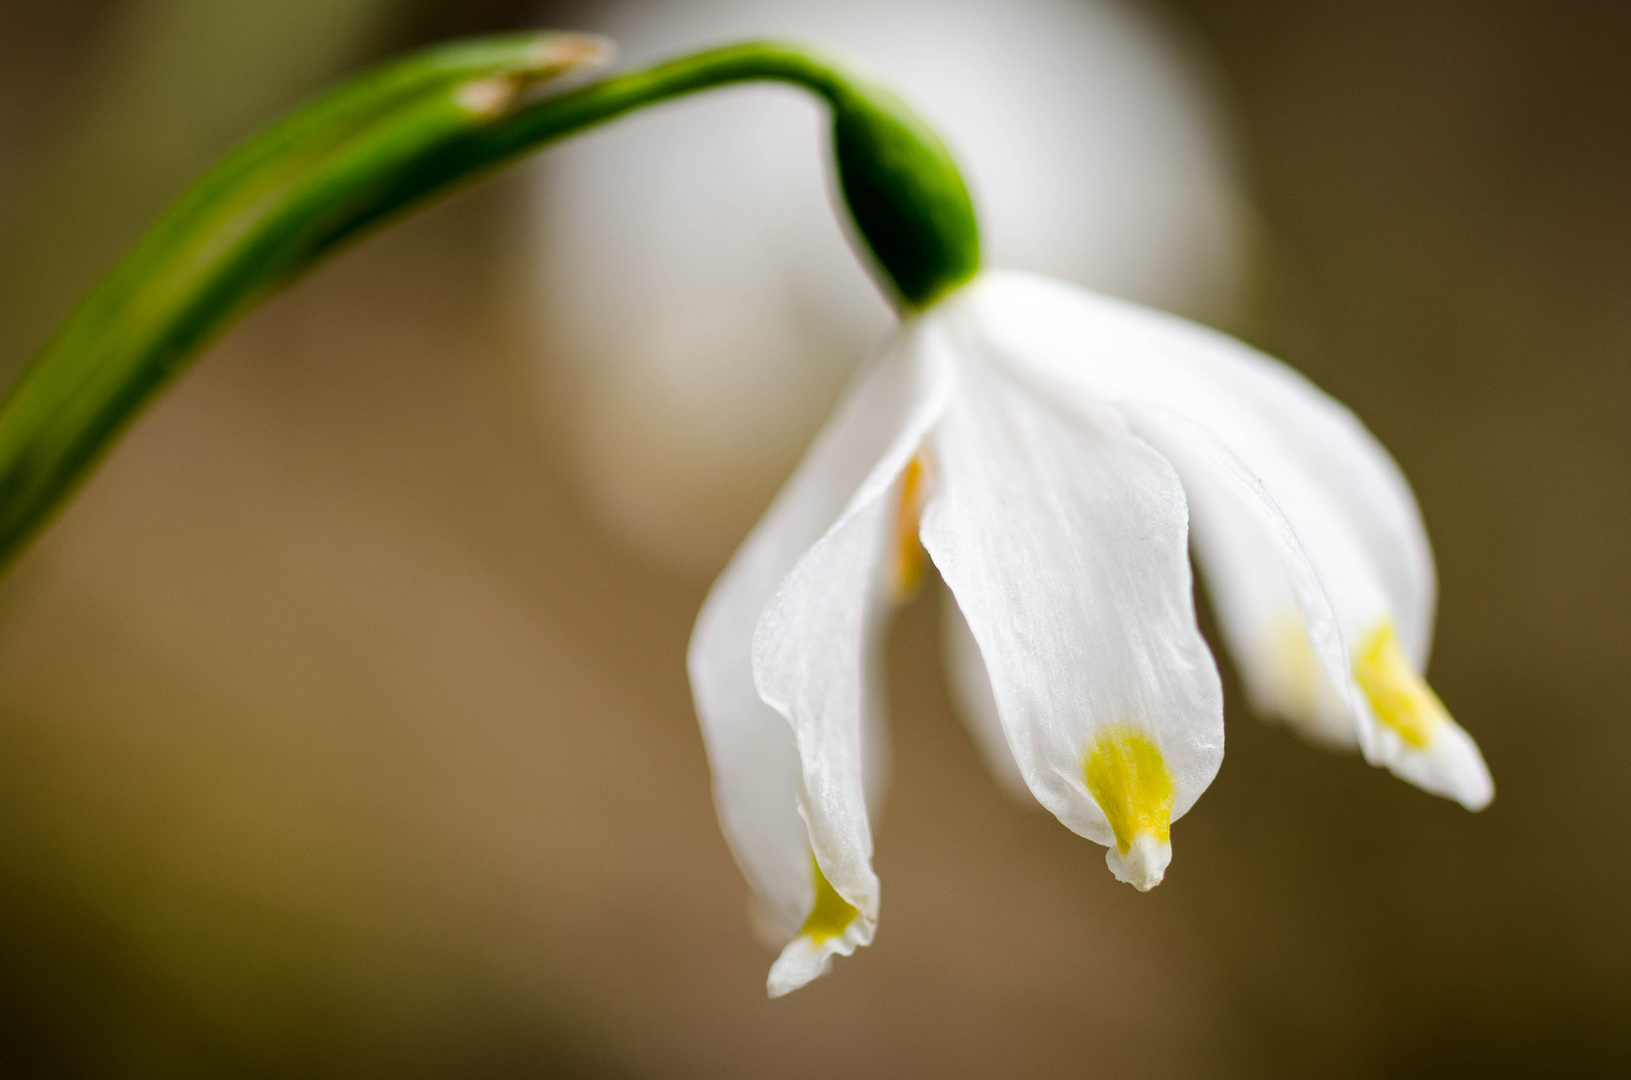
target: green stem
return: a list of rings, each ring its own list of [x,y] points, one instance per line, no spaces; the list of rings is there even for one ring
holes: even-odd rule
[[[808,89],[831,106],[836,164],[845,202],[875,262],[882,284],[904,308],[923,308],[975,274],[979,264],[978,232],[972,204],[956,165],[937,135],[896,97],[806,47],[776,42],[748,42],[690,55],[640,71],[601,80],[577,90],[525,105],[445,146],[402,174],[396,196],[380,199],[373,216],[380,216],[446,183],[470,177],[554,141],[637,110],[698,91],[751,81],[778,81]]]
[[[0,403],[0,563],[15,556],[140,411],[208,342],[254,303],[375,222],[547,143],[645,106],[702,89],[751,80],[780,80],[810,89],[832,106],[837,176],[852,218],[887,286],[904,306],[923,307],[973,275],[978,266],[978,238],[971,202],[951,158],[934,134],[897,99],[799,47],[756,42],[705,52],[538,100],[527,100],[526,89],[597,59],[602,49],[593,39],[561,34],[530,34],[478,40],[434,49],[368,72],[257,136],[206,174],[70,316]]]
[[[480,145],[497,159],[649,105],[696,91],[744,81],[780,81],[806,88],[829,103],[833,116],[834,158],[840,187],[859,236],[867,245],[882,283],[903,307],[921,309],[973,276],[980,264],[979,236],[973,205],[955,162],[936,134],[901,99],[804,47],[775,42],[749,42],[689,56],[639,72],[608,79],[525,110],[492,129]]]

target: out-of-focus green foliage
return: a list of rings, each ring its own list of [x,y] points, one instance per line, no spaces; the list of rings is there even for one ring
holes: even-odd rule
[[[271,289],[296,276],[345,239],[388,214],[537,146],[651,104],[706,88],[754,80],[780,80],[812,90],[831,106],[838,177],[856,225],[888,287],[909,307],[922,307],[974,274],[979,262],[978,230],[970,197],[956,166],[936,135],[896,99],[799,46],[757,41],[703,52],[542,100],[526,99],[524,89],[597,60],[605,52],[598,39],[569,34],[533,33],[474,40],[431,49],[373,70],[270,128],[208,172],[71,315],[0,404],[0,561],[12,555],[61,502],[142,406],[216,333]]]
[[[243,137],[387,43],[425,0],[131,0],[114,6],[100,25],[97,44],[78,63],[79,70],[54,70],[50,85],[34,85],[31,95],[43,146],[25,175],[14,177],[14,198],[0,223],[0,371],[8,380],[71,306],[198,174]]]
[[[601,55],[598,42],[581,36],[531,33],[468,42],[427,51],[368,72],[263,133],[208,172],[70,317],[0,405],[0,552],[10,553],[56,505],[132,416],[210,337],[264,293],[302,271],[331,247],[382,215],[492,161],[490,148],[476,137],[503,116],[523,86],[569,71]]]

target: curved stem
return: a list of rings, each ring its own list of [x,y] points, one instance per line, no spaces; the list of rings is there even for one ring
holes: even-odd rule
[[[815,51],[799,45],[770,41],[739,43],[675,59],[641,71],[615,76],[521,109],[493,129],[495,145],[509,144],[518,151],[647,106],[701,90],[748,81],[779,81],[803,87],[837,107],[867,91],[867,83]]]
[[[433,49],[364,74],[274,126],[223,160],[183,196],[111,274],[78,306],[0,402],[0,563],[10,560],[76,486],[135,416],[207,343],[249,307],[373,224],[532,149],[645,106],[703,89],[750,80],[776,80],[805,87],[832,105],[838,177],[851,213],[885,280],[905,305],[922,307],[976,272],[979,248],[972,207],[957,170],[937,137],[898,100],[801,47],[761,41],[708,51],[533,101],[527,89],[598,59],[600,42],[571,34],[527,34],[477,40]]]
[[[403,174],[401,198],[382,198],[370,216],[356,220],[359,227],[446,183],[465,179],[550,143],[637,110],[695,92],[743,82],[776,81],[807,89],[832,107],[837,174],[848,207],[875,263],[875,275],[902,307],[921,308],[973,275],[979,264],[978,231],[970,198],[956,165],[936,134],[901,100],[815,50],[788,42],[750,41],[681,57],[640,71],[606,78],[572,91],[523,104],[422,161],[412,174]]]

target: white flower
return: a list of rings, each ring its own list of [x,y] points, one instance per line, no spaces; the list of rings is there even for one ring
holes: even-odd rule
[[[1480,809],[1493,790],[1478,750],[1422,680],[1435,597],[1432,560],[1411,492],[1385,452],[1351,414],[1289,369],[1231,339],[1181,320],[1031,275],[988,271],[904,323],[855,384],[777,500],[712,589],[693,635],[688,662],[725,833],[783,949],[768,978],[772,996],[797,988],[873,937],[879,904],[868,817],[883,783],[877,655],[887,614],[921,576],[925,552],[949,587],[977,647],[951,650],[976,723],[994,713],[1005,739],[984,742],[1070,830],[1106,846],[1111,872],[1142,890],[1158,884],[1170,859],[1169,829],[1210,783],[1224,755],[1220,679],[1194,617],[1188,551],[1190,525],[1224,634],[1256,702],[1325,741],[1350,744],[1412,783]]]

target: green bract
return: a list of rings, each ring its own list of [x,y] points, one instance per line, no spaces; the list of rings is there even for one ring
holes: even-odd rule
[[[980,254],[977,222],[970,196],[949,154],[936,135],[893,94],[876,89],[866,94],[842,93],[834,101],[834,154],[841,188],[858,230],[907,305],[924,308],[946,292],[972,278],[979,268]]]
[[[607,50],[600,40],[572,34],[535,33],[474,40],[428,50],[367,72],[261,133],[208,172],[68,318],[0,404],[0,559],[10,558],[54,510],[135,415],[211,338],[258,300],[382,217],[550,141],[668,98],[728,83],[770,79],[804,86],[832,107],[837,177],[859,233],[900,304],[921,309],[978,269],[978,231],[970,197],[944,145],[899,99],[850,76],[805,49],[772,43],[748,43],[705,52],[550,97],[534,98],[527,89],[601,59]]]

